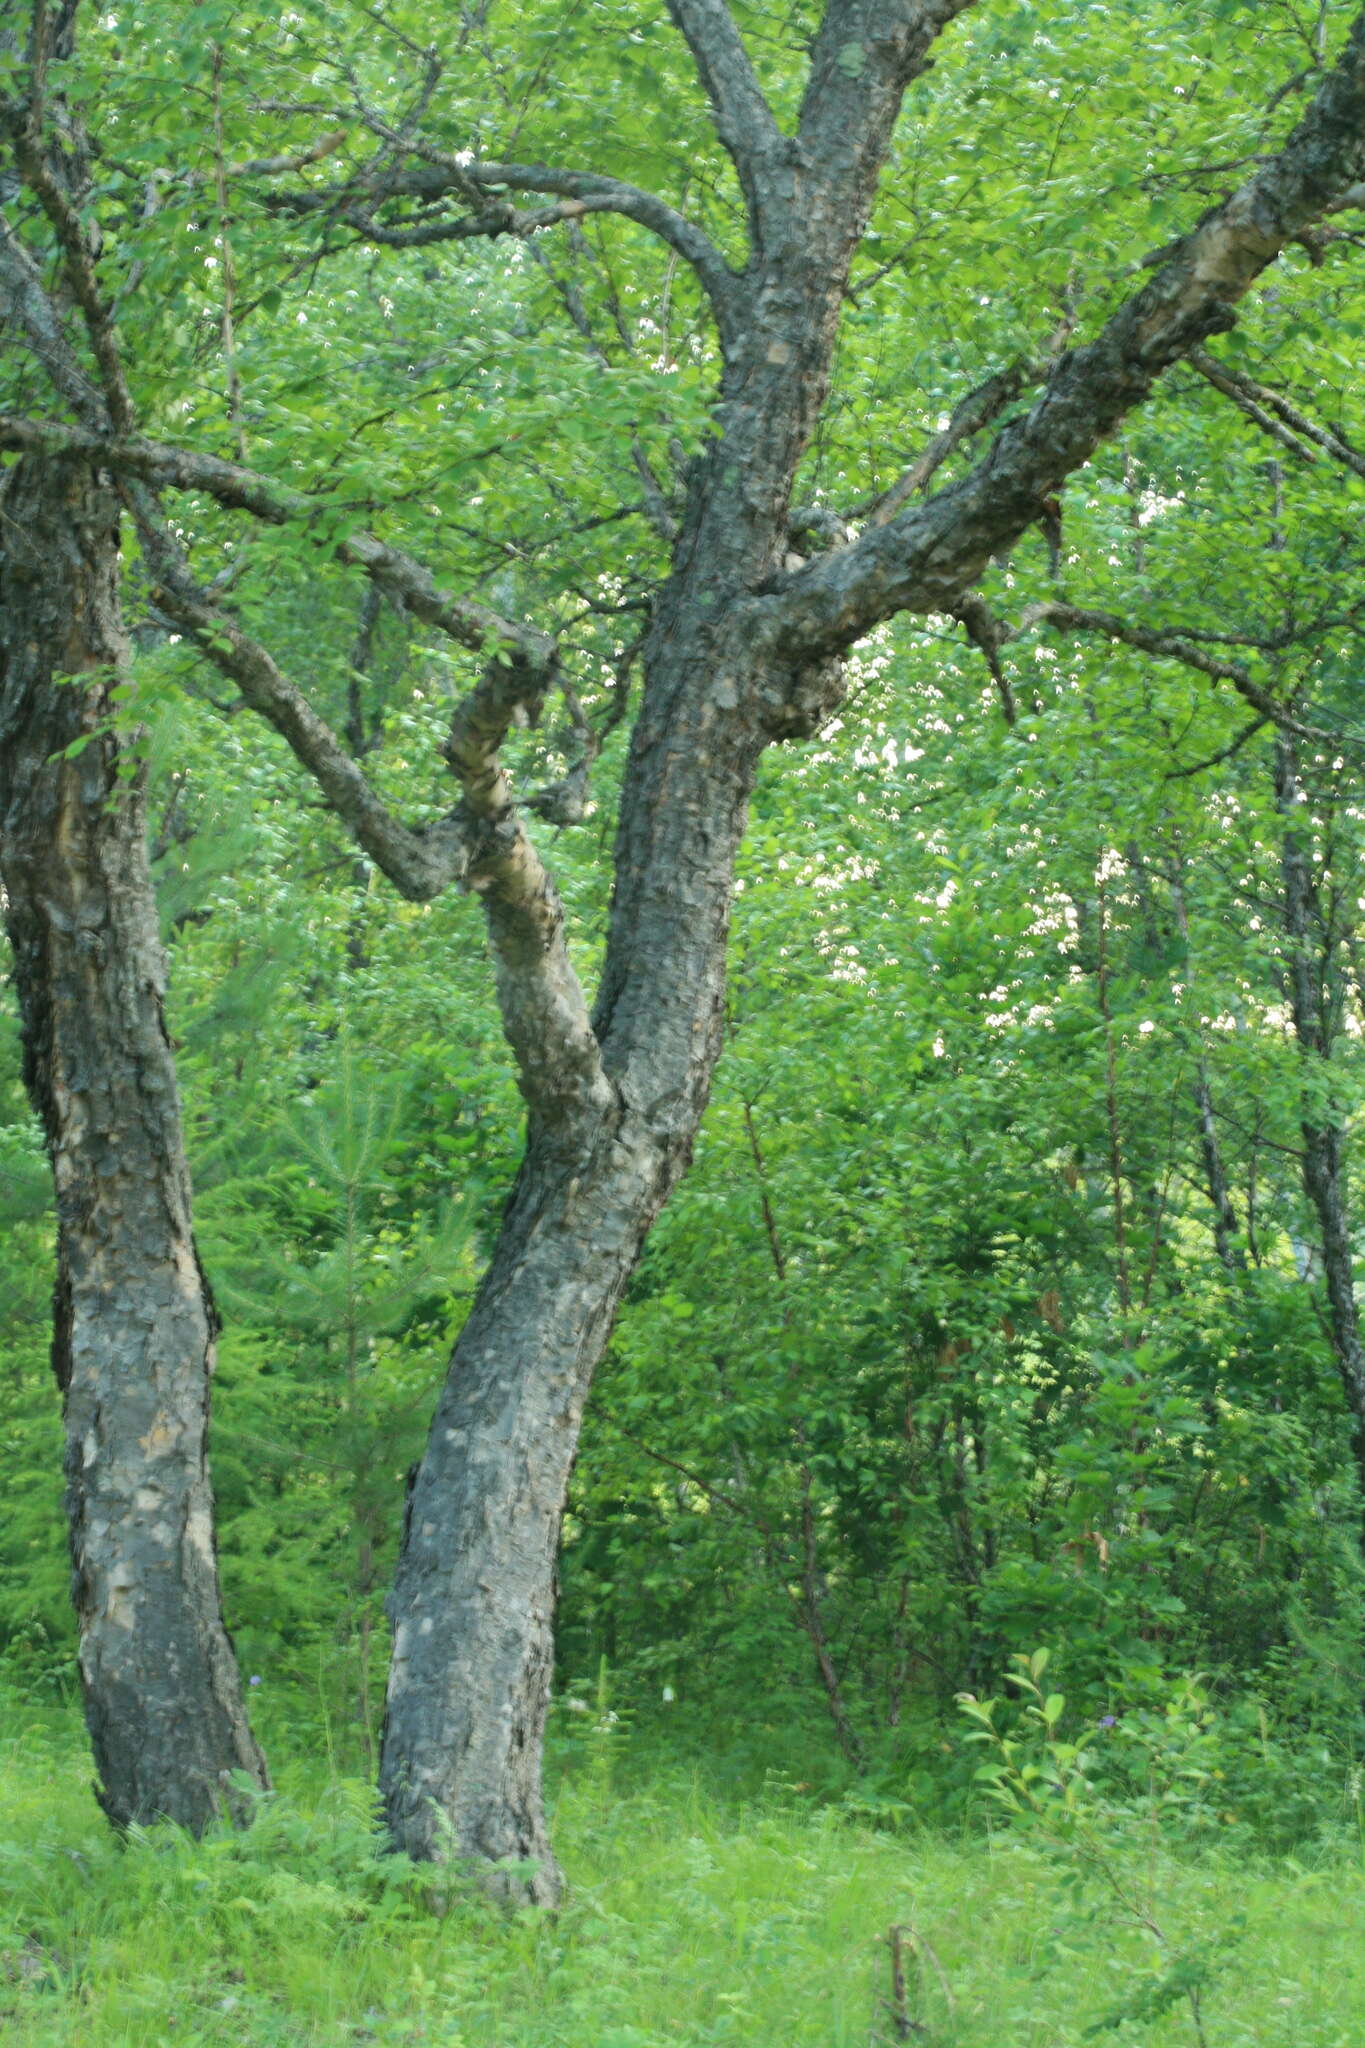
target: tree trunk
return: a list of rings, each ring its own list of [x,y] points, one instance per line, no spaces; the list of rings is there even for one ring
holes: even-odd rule
[[[764,594],[785,564],[792,484],[824,402],[843,291],[904,86],[932,39],[918,20],[900,23],[856,85],[857,119],[817,106],[805,148],[822,173],[808,178],[803,147],[769,131],[758,193],[750,195],[756,249],[745,277],[749,324],[727,338],[717,436],[693,465],[684,520],[644,647],[644,688],[622,789],[610,934],[592,1022],[610,1107],[584,1097],[576,1111],[548,1100],[533,1062],[520,1055],[530,1109],[528,1149],[495,1256],[458,1345],[412,1496],[391,1611],[396,1633],[379,1780],[394,1843],[415,1857],[504,1863],[492,1886],[509,1898],[554,1903],[562,1885],[541,1817],[541,1750],[551,1674],[555,1564],[563,1506],[589,1383],[652,1220],[687,1166],[721,1045],[727,938],[734,866],[760,755],[770,742],[816,731],[842,699],[843,661],[778,650],[765,628]],[[830,30],[815,53],[814,74],[849,84]],[[499,951],[495,904],[489,900],[490,936]]]
[[[1330,1335],[1353,1428],[1353,1443],[1361,1490],[1365,1497],[1365,1352],[1360,1333],[1346,1178],[1344,1129],[1328,1093],[1335,1012],[1327,986],[1337,939],[1325,928],[1302,828],[1294,822],[1303,802],[1294,740],[1281,732],[1275,747],[1275,793],[1283,824],[1281,863],[1286,961],[1284,979],[1296,1040],[1304,1068],[1301,1119],[1303,1188],[1319,1225]]]
[[[415,1857],[503,1863],[493,1887],[509,1896],[553,1904],[562,1885],[541,1818],[541,1749],[551,1674],[555,1563],[563,1506],[591,1376],[650,1225],[688,1163],[720,1048],[732,874],[759,757],[772,738],[810,728],[833,710],[843,677],[837,665],[796,677],[746,636],[736,614],[785,546],[786,496],[807,425],[791,389],[819,397],[828,338],[805,329],[773,361],[816,357],[807,381],[766,368],[770,336],[758,336],[748,364],[727,379],[735,393],[725,440],[703,458],[645,652],[645,692],[623,788],[612,925],[593,1023],[614,1101],[611,1111],[572,1126],[547,1123],[532,1104],[528,1149],[491,1266],[459,1342],[412,1496],[392,1607],[395,1632],[380,1780],[393,1841]],[[826,269],[820,290],[841,285]]]
[[[67,1496],[82,1685],[104,1809],[117,1825],[169,1818],[199,1833],[216,1814],[236,1807],[232,1773],[266,1785],[266,1766],[247,1723],[234,1654],[222,1621],[205,1445],[216,1321],[195,1249],[174,1065],[161,1011],[166,972],[146,854],[143,774],[128,746],[107,728],[129,663],[118,603],[119,515],[112,491],[83,463],[23,461],[8,477],[0,504],[0,864],[22,1021],[26,1086],[45,1130],[55,1181],[58,1233],[53,1358],[65,1405]]]
[[[589,1380],[645,1233],[688,1160],[718,1053],[733,865],[759,756],[769,741],[816,731],[841,699],[843,653],[897,611],[953,611],[991,557],[1047,512],[1057,487],[1195,342],[1231,324],[1232,307],[1303,224],[1358,178],[1359,107],[1365,92],[1365,38],[1354,40],[1282,155],[1175,246],[1169,263],[1087,344],[1064,357],[1041,399],[1000,431],[983,462],[921,505],[871,518],[856,541],[788,570],[788,519],[798,470],[822,410],[852,253],[864,230],[905,88],[926,66],[935,37],[971,0],[843,0],[823,11],[794,135],[778,128],[729,10],[705,0],[669,0],[743,190],[751,254],[742,274],[675,220],[716,316],[725,366],[710,439],[690,468],[685,516],[645,642],[644,689],[622,790],[610,935],[591,1030],[562,940],[563,915],[517,816],[509,780],[496,761],[509,695],[538,704],[548,670],[503,628],[502,676],[488,673],[457,716],[445,751],[465,793],[446,835],[476,840],[463,875],[484,897],[505,1026],[529,1104],[528,1149],[495,1256],[460,1340],[413,1492],[392,1606],[395,1633],[380,1782],[395,1844],[417,1857],[537,1864],[494,1881],[511,1896],[553,1901],[560,1886],[540,1811],[540,1750],[550,1674],[554,1563],[562,1507]],[[417,897],[439,842],[399,830],[304,701],[219,621],[223,667],[277,724],[365,845]],[[177,615],[211,636],[211,612],[190,602]]]

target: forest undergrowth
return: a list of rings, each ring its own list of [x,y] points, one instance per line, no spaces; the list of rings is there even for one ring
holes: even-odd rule
[[[1068,2048],[1092,2040],[1177,2048],[1355,2048],[1365,2035],[1365,1971],[1358,1936],[1365,1886],[1358,1780],[1315,1784],[1318,1823],[1292,1854],[1269,1855],[1240,1821],[1155,1781],[1128,1802],[1097,1800],[1065,1819],[1077,1751],[1042,1720],[1028,1746],[1028,1692],[1002,1765],[983,1764],[983,1797],[958,1827],[927,1827],[868,1797],[824,1795],[742,1749],[694,1748],[588,1700],[576,1720],[562,1715],[550,1792],[572,1894],[564,1911],[506,1916],[469,1889],[378,1850],[368,1786],[339,1752],[313,1701],[270,1702],[278,1783],[246,1833],[219,1832],[198,1845],[171,1828],[112,1836],[88,1790],[89,1766],[76,1713],[9,1695],[0,1740],[0,2039],[30,2048],[422,2042],[449,2048],[805,2048],[872,2048],[902,2040],[937,2048]],[[1036,1715],[1062,1711],[1038,1689]],[[1008,1812],[1016,1790],[1033,1814]]]

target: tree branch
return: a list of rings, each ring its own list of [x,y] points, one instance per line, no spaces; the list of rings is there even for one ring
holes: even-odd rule
[[[133,435],[120,437],[54,422],[0,414],[0,449],[45,456],[80,455],[125,476],[138,478],[156,487],[202,492],[226,508],[245,511],[271,525],[315,520],[328,509],[327,501],[286,486],[240,464]],[[334,542],[337,559],[364,570],[392,600],[463,646],[479,652],[492,641],[514,656],[548,671],[553,662],[553,642],[548,636],[506,619],[485,605],[441,591],[424,563],[368,532],[358,530]]]
[[[534,1117],[548,1129],[599,1119],[614,1103],[582,990],[569,958],[559,895],[517,813],[513,789],[498,752],[513,721],[533,722],[558,671],[553,640],[497,618],[484,607],[441,594],[425,567],[367,534],[355,535],[337,550],[418,616],[470,648],[497,641],[481,680],[457,708],[443,753],[462,789],[461,804],[434,825],[414,830],[394,817],[335,733],[264,648],[198,586],[147,485],[133,484],[128,495],[157,584],[152,596],[159,610],[186,630],[211,662],[234,682],[247,704],[276,728],[368,856],[408,900],[427,901],[455,883],[479,894],[483,903],[504,1030],[517,1062],[520,1086]]]
[[[615,1102],[565,942],[563,912],[556,890],[517,814],[510,782],[497,751],[516,716],[534,716],[546,689],[546,672],[523,655],[492,657],[482,680],[458,708],[444,752],[464,792],[458,808],[433,826],[415,831],[395,820],[332,730],[264,648],[210,601],[188,575],[177,544],[146,500],[136,510],[146,555],[159,580],[154,596],[159,609],[189,632],[209,659],[236,684],[247,704],[278,730],[367,854],[408,900],[426,901],[456,882],[480,895],[483,902],[504,1029],[518,1065],[520,1086],[534,1117],[551,1129],[585,1119],[594,1124]]]
[[[431,149],[394,135],[391,139],[419,161],[400,171],[391,168],[332,186],[269,191],[261,196],[266,208],[301,215],[321,213],[343,221],[364,237],[403,246],[402,236],[413,242],[527,235],[590,212],[612,212],[637,223],[661,239],[691,267],[711,303],[723,340],[732,336],[738,316],[739,280],[705,232],[656,195],[609,176],[548,166],[486,162]],[[390,227],[375,221],[371,210],[391,200],[407,198],[430,204],[453,196],[470,210],[453,221]],[[560,205],[525,214],[499,195],[506,189],[555,196]]]
[[[35,263],[4,217],[0,214],[0,317],[15,320],[22,329],[28,348],[46,372],[58,393],[89,428],[108,427],[107,410],[99,390],[82,366],[66,336],[61,320],[42,283]]]
[[[292,174],[332,154],[347,142],[350,132],[349,128],[342,126],[330,130],[312,145],[292,154],[280,154],[272,157],[247,160],[228,166],[228,177],[248,179]]]
[[[791,145],[778,126],[762,90],[726,0],[667,0],[669,14],[687,43],[713,111],[713,126],[738,175],[755,237],[761,242],[766,219],[783,205],[783,167],[791,160]]]
[[[1164,780],[1188,779],[1230,759],[1271,722],[1266,716],[1258,715],[1241,728],[1238,734],[1224,747],[1188,766],[1168,771]]]
[[[939,34],[976,0],[828,0],[812,51],[810,71],[798,122],[798,141],[806,166],[838,206],[854,208],[858,231],[864,222],[906,88],[931,65],[930,51]]]
[[[1339,434],[1311,419],[1279,392],[1225,366],[1202,348],[1190,351],[1189,362],[1208,382],[1233,401],[1259,428],[1303,460],[1316,461],[1311,444],[1324,450],[1334,461],[1365,478],[1365,460]]]
[[[65,274],[80,311],[99,370],[105,406],[114,429],[123,433],[133,427],[134,411],[117,345],[111,307],[99,292],[89,240],[78,211],[48,161],[40,136],[34,132],[30,118],[0,104],[0,128],[7,129],[20,175],[49,219],[61,250]]]
[[[896,482],[868,504],[847,515],[850,519],[862,517],[874,525],[887,524],[916,493],[924,489],[937,471],[958,447],[994,422],[1010,403],[1029,387],[1042,381],[1070,330],[1069,321],[1057,330],[1042,361],[1022,359],[985,379],[955,405],[947,426],[935,434]]]
[[[1254,681],[1245,667],[1210,654],[1206,649],[1178,631],[1159,631],[1136,626],[1114,614],[1049,600],[1026,608],[1014,632],[1003,635],[1011,639],[1036,624],[1045,623],[1064,630],[1099,635],[1161,659],[1174,660],[1216,681],[1229,682],[1263,720],[1314,744],[1338,745],[1343,736],[1301,724],[1281,703]]]
[[[156,609],[190,635],[205,657],[236,685],[246,703],[278,731],[361,847],[408,901],[427,901],[465,878],[470,862],[465,837],[452,817],[426,829],[413,830],[395,819],[327,722],[318,715],[302,691],[280,670],[270,653],[212,600],[190,575],[182,551],[164,523],[149,491],[135,488],[128,494],[148,563],[157,581],[151,595]]]
[[[128,497],[157,586],[153,601],[237,687],[246,703],[276,728],[365,852],[406,899],[425,902],[456,883],[479,894],[483,902],[504,1029],[518,1065],[520,1085],[533,1114],[547,1129],[598,1118],[615,1103],[565,941],[563,912],[555,887],[519,817],[499,749],[513,720],[534,718],[558,670],[551,638],[505,620],[482,605],[441,592],[425,566],[366,532],[341,540],[336,552],[412,613],[472,650],[496,643],[482,680],[456,710],[444,752],[464,794],[455,810],[432,826],[413,830],[394,817],[336,734],[268,653],[196,583],[152,493],[154,484],[201,491],[274,524],[319,511],[318,502],[235,464],[130,436],[120,439],[84,428],[0,416],[0,446],[45,458],[80,455],[129,477]]]
[[[994,553],[1008,546],[1038,517],[1040,506],[1150,392],[1163,372],[1214,333],[1234,325],[1236,304],[1288,243],[1360,181],[1365,168],[1365,21],[1358,17],[1341,58],[1280,154],[1184,237],[1162,269],[1109,320],[1094,341],[1061,357],[1030,413],[1003,426],[985,457],[967,476],[840,551],[824,555],[753,600],[754,625],[775,653],[798,664],[823,659],[845,650],[881,621],[901,612],[951,611]]]
[[[517,811],[512,786],[498,751],[515,716],[538,711],[546,684],[545,673],[518,657],[508,661],[494,657],[481,682],[457,710],[443,753],[464,790],[456,819],[469,847],[467,885],[481,895],[485,910],[503,1027],[518,1063],[521,1090],[535,1118],[551,1127],[586,1120],[590,1128],[615,1107],[616,1094],[604,1071],[583,992],[568,955],[561,900]]]

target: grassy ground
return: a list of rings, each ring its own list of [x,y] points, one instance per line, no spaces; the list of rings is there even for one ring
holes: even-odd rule
[[[590,1750],[558,1777],[555,1832],[574,1892],[563,1914],[503,1919],[470,1898],[433,1918],[420,1874],[373,1852],[365,1786],[300,1764],[248,1834],[193,1845],[165,1831],[117,1844],[103,1825],[88,1790],[89,1767],[73,1725],[9,1707],[0,1731],[0,2040],[30,2048],[159,2048],[159,2044],[441,2043],[446,2048],[858,2048],[910,2039],[924,2048],[1069,2048],[1086,2040],[1197,2047],[1180,1973],[1201,1979],[1205,2048],[1360,2048],[1365,2041],[1365,1871],[1346,1853],[1273,1865],[1227,1854],[1179,1858],[1141,1843],[1118,1850],[1112,1871],[1130,1896],[1153,1906],[1169,1942],[1164,1963],[1097,1873],[1014,1838],[957,1841],[873,1833],[779,1785],[742,1805],[671,1769],[614,1790],[616,1759]],[[900,2018],[891,2005],[890,1927],[906,1928]],[[1101,2035],[1086,2031],[1124,2011]]]

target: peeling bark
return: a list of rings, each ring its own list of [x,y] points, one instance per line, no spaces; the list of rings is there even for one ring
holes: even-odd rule
[[[8,475],[0,502],[0,869],[23,1028],[26,1087],[45,1128],[57,1197],[58,1259],[52,1359],[65,1401],[67,1497],[81,1678],[104,1810],[117,1825],[169,1818],[199,1833],[215,1815],[241,1804],[231,1774],[266,1785],[265,1763],[247,1725],[239,1674],[221,1616],[206,1438],[216,1319],[195,1249],[174,1067],[162,1015],[165,969],[146,854],[143,775],[127,745],[107,729],[128,660],[118,601],[118,517],[112,492],[85,463],[25,461]]]

